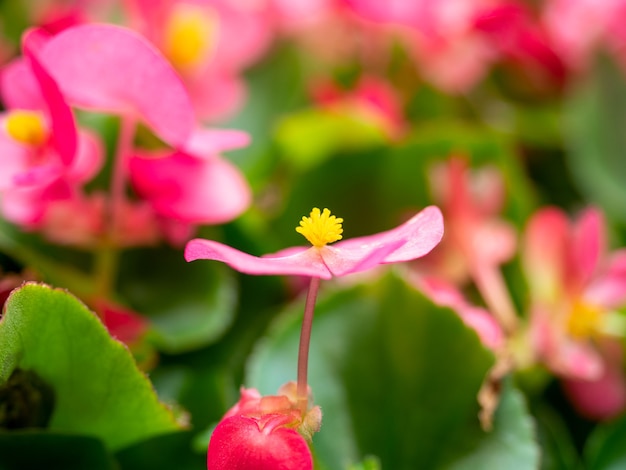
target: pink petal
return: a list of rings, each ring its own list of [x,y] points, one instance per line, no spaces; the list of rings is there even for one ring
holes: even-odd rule
[[[134,156],[129,160],[131,181],[139,194],[150,201],[157,212],[165,216],[185,222],[215,224],[229,221],[240,215],[249,206],[251,199],[251,191],[241,172],[232,164],[226,160],[218,157],[208,160],[201,160],[182,153],[176,152],[163,158]]]
[[[614,309],[623,306],[626,302],[626,248],[612,253],[608,260],[606,268],[588,287],[585,291],[584,299],[592,305],[598,305],[610,309]]]
[[[437,245],[443,236],[443,217],[440,210],[434,206],[429,206],[398,227],[378,234],[350,239],[336,243],[331,246],[345,257],[355,259],[364,258],[379,249],[384,249],[384,245],[396,245],[400,239],[404,241],[381,260],[382,263],[394,263],[412,260],[425,255]]]
[[[593,276],[598,266],[605,249],[604,244],[605,235],[604,230],[604,219],[602,213],[597,209],[591,208],[584,211],[579,217],[574,226],[572,252],[576,279],[580,286],[584,286]]]
[[[407,239],[396,239],[380,245],[369,245],[369,251],[363,251],[359,249],[347,249],[336,246],[325,246],[319,249],[322,258],[331,273],[335,276],[340,276],[363,271],[373,268],[385,262],[386,258],[390,256],[395,251],[407,243]]]
[[[67,171],[66,176],[70,181],[77,183],[82,183],[87,182],[93,178],[100,170],[104,162],[104,151],[102,143],[97,135],[91,132],[84,131],[80,131],[78,135],[78,144],[77,151],[71,166]]]
[[[4,130],[0,129],[0,191],[14,188],[16,184],[16,176],[22,173],[28,168],[30,160],[32,156],[32,150],[26,146],[17,142],[5,134]],[[0,126],[4,124],[0,121]]]
[[[218,425],[212,434],[207,453],[207,465],[210,470],[312,470],[313,466],[311,454],[307,442],[296,430],[284,426],[285,415],[276,415],[265,415],[258,419],[244,416],[233,416],[223,419]]]
[[[255,275],[300,275],[314,277],[318,277],[322,279],[330,279],[332,276],[322,259],[317,248],[310,248],[292,255],[283,257],[258,257],[250,255],[215,241],[199,239],[194,239],[187,243],[185,250],[185,259],[190,262],[199,259],[209,259],[223,262],[243,273]]]
[[[564,339],[559,346],[558,350],[554,352],[554,358],[548,358],[556,367],[556,371],[565,376],[568,377],[586,380],[597,380],[604,372],[605,365],[603,360],[599,353],[594,348],[587,344],[568,339]]]
[[[220,70],[213,67],[211,69],[202,74],[192,77],[186,77],[185,82],[190,94],[196,115],[200,120],[221,121],[232,116],[236,111],[240,109],[245,101],[246,95],[246,90],[245,85],[240,77],[233,73]]]
[[[25,50],[25,54],[29,61],[34,75],[39,85],[47,109],[51,124],[52,144],[56,150],[62,161],[66,166],[70,165],[74,158],[77,146],[77,131],[73,114],[60,91],[56,83],[41,63],[37,57],[34,49],[27,46],[29,37],[34,33],[30,32],[24,37]]]
[[[2,93],[2,99],[5,105],[9,109],[41,110],[45,108],[45,103],[40,88],[29,64],[25,58],[17,58],[7,65],[2,71],[0,78],[0,85]]]
[[[569,242],[569,222],[566,216],[559,208],[546,208],[536,212],[530,219],[526,228],[523,241],[522,256],[522,262],[530,289],[531,294],[536,298],[543,301],[556,301],[563,290],[567,273],[566,261],[568,256]]]
[[[182,146],[192,132],[195,119],[191,103],[184,86],[172,67],[160,53],[143,37],[131,30],[117,26],[104,24],[88,24],[70,28],[53,37],[42,49],[40,59],[57,81],[67,98],[78,106],[127,115],[131,114],[143,119],[160,138],[174,146]]]
[[[246,147],[250,142],[250,137],[248,133],[243,131],[226,129],[212,129],[196,128],[186,143],[183,150],[190,155],[199,158],[210,158],[225,151]]]

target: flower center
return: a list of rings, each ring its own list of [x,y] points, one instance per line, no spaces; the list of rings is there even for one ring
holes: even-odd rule
[[[41,114],[35,111],[17,110],[9,113],[5,121],[5,128],[7,133],[15,140],[21,143],[33,146],[40,146],[46,142],[48,135],[45,123]]]
[[[576,302],[574,305],[569,317],[567,327],[569,333],[576,339],[583,339],[591,337],[597,334],[600,330],[603,317],[603,312],[600,308],[581,302]]]
[[[209,9],[195,5],[185,4],[179,4],[172,12],[165,26],[164,39],[164,53],[176,68],[183,71],[192,69],[202,64],[212,51],[215,45],[219,26],[219,21],[216,13]]]
[[[299,226],[295,230],[301,234],[315,247],[322,247],[328,244],[342,239],[342,225],[343,219],[333,216],[327,208],[322,211],[318,208],[314,208],[311,212],[309,217],[303,216]]]

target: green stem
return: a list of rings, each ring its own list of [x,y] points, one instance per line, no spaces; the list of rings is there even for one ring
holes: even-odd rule
[[[306,413],[308,406],[308,361],[310,342],[315,305],[320,283],[320,278],[312,277],[306,299],[304,314],[301,331],[298,355],[297,376],[297,398],[300,410],[303,414]]]

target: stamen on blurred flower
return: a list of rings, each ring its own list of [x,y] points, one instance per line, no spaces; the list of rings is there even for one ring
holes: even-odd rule
[[[214,49],[219,26],[218,16],[212,10],[198,6],[186,4],[180,4],[174,8],[165,27],[164,42],[164,50],[165,54],[175,67],[180,70],[189,70],[201,65]]]
[[[601,308],[581,302],[575,303],[568,319],[567,327],[570,334],[577,339],[583,339],[595,336],[600,330],[603,317]]]
[[[326,207],[321,213],[319,208],[314,208],[311,212],[309,217],[304,216],[300,222],[300,226],[296,227],[296,231],[301,234],[314,246],[319,248],[331,243],[342,239],[342,225],[343,219],[331,215],[330,211]]]
[[[9,113],[5,121],[5,127],[6,131],[12,138],[21,143],[34,146],[39,146],[45,143],[48,137],[48,133],[44,122],[43,117],[40,113],[33,111],[21,110],[17,110]]]

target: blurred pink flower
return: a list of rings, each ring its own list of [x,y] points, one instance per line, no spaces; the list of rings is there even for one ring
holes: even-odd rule
[[[531,331],[536,353],[554,372],[566,378],[589,381],[588,386],[573,386],[572,390],[611,389],[620,392],[620,400],[613,400],[612,414],[620,411],[626,404],[626,385],[622,374],[614,374],[616,355],[605,353],[613,348],[614,334],[623,334],[619,320],[613,310],[626,304],[626,249],[619,250],[609,255],[606,253],[604,220],[600,211],[592,208],[583,211],[575,222],[571,224],[563,210],[555,208],[547,208],[539,211],[530,219],[525,234],[522,259],[531,295]]]
[[[185,251],[185,260],[209,259],[224,262],[240,272],[257,275],[300,275],[328,279],[366,270],[381,264],[407,261],[423,256],[438,244],[443,234],[443,220],[440,210],[433,206],[429,206],[398,227],[375,235],[355,238],[339,242],[331,246],[326,244],[341,239],[341,219],[337,219],[326,209],[322,212],[317,208],[312,211],[310,218],[303,217],[302,225],[308,223],[314,232],[310,232],[306,229],[299,230],[315,246],[309,247],[292,247],[264,257],[256,257],[211,240],[195,239],[188,242]]]
[[[151,40],[172,64],[180,75],[192,98],[193,107],[199,119],[219,120],[229,116],[243,104],[245,86],[240,76],[243,70],[254,62],[268,49],[273,35],[262,4],[251,2],[235,2],[224,0],[126,0],[126,5],[132,26]]]
[[[111,112],[121,116],[126,134],[119,132],[126,142],[120,154],[122,174],[129,172],[129,179],[140,196],[151,205],[156,215],[162,219],[164,234],[174,242],[179,242],[190,233],[191,229],[173,228],[172,222],[189,226],[205,223],[220,223],[231,220],[241,214],[251,203],[251,191],[243,176],[235,166],[218,155],[223,151],[248,145],[249,137],[243,132],[227,130],[211,130],[198,127],[189,94],[176,72],[163,56],[144,38],[132,30],[112,25],[90,24],[70,28],[45,41],[41,48],[41,56],[73,105],[97,111]],[[134,122],[140,120],[170,148],[156,151],[135,150],[132,145],[134,133]],[[121,207],[122,202],[116,201],[115,205]]]
[[[77,129],[73,114],[57,84],[39,59],[35,34],[27,33],[24,38],[25,57],[14,60],[3,70],[0,83],[3,97],[8,109],[0,118],[0,160],[3,170],[0,176],[0,189],[3,193],[2,210],[6,218],[15,223],[32,228],[40,224],[48,208],[56,201],[67,201],[79,196],[81,186],[92,178],[99,170],[102,164],[102,150],[100,142],[92,133]]]

